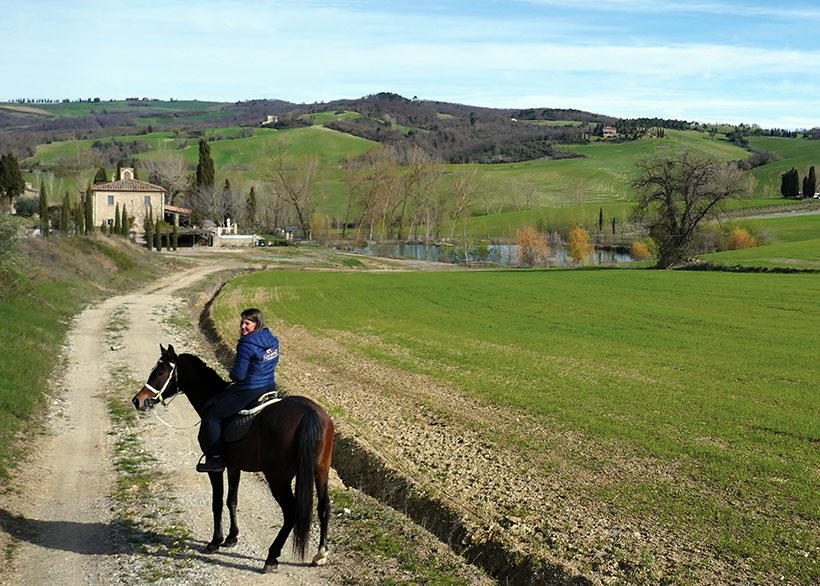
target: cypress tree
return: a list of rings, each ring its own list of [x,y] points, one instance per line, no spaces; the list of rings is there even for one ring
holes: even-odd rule
[[[128,238],[130,230],[129,221],[126,209],[126,204],[124,203],[123,205],[120,224],[121,226],[121,235]]]
[[[813,197],[817,189],[817,182],[815,170],[814,166],[811,166],[808,173],[806,180],[806,184],[804,188],[804,197],[810,198]]]
[[[112,234],[117,235],[121,235],[122,230],[121,229],[121,221],[120,214],[119,205],[117,202],[115,209],[115,215]]]
[[[104,167],[100,167],[97,171],[94,177],[93,181],[95,184],[100,183],[104,183],[108,181],[108,179]]]
[[[91,185],[89,185],[86,192],[84,211],[85,213],[84,221],[85,227],[85,235],[93,235],[95,231],[94,227],[93,212],[94,197],[91,189]]]
[[[257,209],[257,201],[255,187],[252,185],[246,203],[246,220],[250,229],[252,230],[256,223]]]
[[[154,244],[157,251],[161,251],[161,239],[160,220],[159,216],[156,221],[155,230],[154,236],[155,240]]]
[[[67,190],[64,195],[62,206],[60,222],[60,230],[61,234],[65,236],[69,234],[70,224],[70,205],[69,194]]]
[[[85,232],[85,224],[84,220],[85,214],[85,198],[81,193],[80,200],[78,205],[75,209],[75,233],[78,235],[83,235]]]
[[[116,182],[117,181],[120,180],[121,174],[121,170],[125,165],[125,160],[123,159],[119,159],[117,163],[116,173],[114,178]]]
[[[40,222],[40,227],[41,235],[46,238],[49,236],[49,222],[48,197],[44,179],[40,186],[39,206]]]
[[[199,159],[196,171],[196,186],[213,187],[215,182],[215,173],[214,162],[210,154],[210,147],[206,139],[202,138],[199,142]]]
[[[615,234],[615,229],[616,221],[614,217],[611,218],[612,233],[613,237]]]
[[[101,220],[100,231],[103,236],[109,235],[108,234],[108,230],[107,225],[105,220]]]
[[[172,242],[172,246],[174,251],[177,251],[178,247],[178,227],[176,223],[174,223],[173,227],[172,238],[173,238]]]
[[[8,198],[8,204],[9,210],[14,198],[24,193],[25,187],[25,181],[21,172],[17,158],[13,152],[0,156],[0,197]]]
[[[146,247],[150,250],[153,244],[153,221],[149,215],[146,215],[144,222],[144,228],[146,243]]]
[[[599,209],[599,216],[598,223],[599,233],[602,232],[603,222],[604,224],[603,215],[603,211],[601,206]]]

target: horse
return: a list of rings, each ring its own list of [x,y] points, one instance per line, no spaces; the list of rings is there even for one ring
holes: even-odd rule
[[[224,455],[228,481],[227,503],[230,519],[228,538],[223,538],[222,522],[224,479],[222,472],[208,472],[212,488],[213,537],[204,549],[204,553],[215,553],[219,548],[236,545],[239,532],[236,516],[237,497],[241,471],[263,472],[273,496],[282,509],[283,524],[270,547],[262,572],[270,572],[278,568],[278,559],[290,532],[294,531],[293,552],[300,560],[304,559],[310,532],[314,483],[318,497],[317,509],[320,528],[319,548],[312,565],[324,565],[328,559],[327,538],[329,511],[328,479],[334,434],[334,424],[324,409],[306,397],[289,396],[264,408],[255,418],[247,434],[239,441],[225,441]],[[208,400],[223,391],[229,384],[199,358],[191,354],[176,354],[172,344],[165,348],[160,344],[161,355],[144,385],[131,401],[138,411],[147,411],[159,403],[164,404],[179,393],[184,393],[200,417]],[[204,429],[200,428],[198,439],[203,450],[207,446]],[[295,495],[290,483],[295,478]]]

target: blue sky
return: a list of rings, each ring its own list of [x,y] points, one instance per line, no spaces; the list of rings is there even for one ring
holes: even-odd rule
[[[406,96],[481,106],[574,108],[621,117],[655,116],[707,122],[756,123],[764,127],[808,128],[820,125],[820,5],[814,2],[711,0],[685,2],[638,0],[384,1],[205,1],[151,0],[138,1],[0,0],[1,100],[21,98],[123,98],[132,96],[227,101],[268,98],[310,103],[390,91]]]

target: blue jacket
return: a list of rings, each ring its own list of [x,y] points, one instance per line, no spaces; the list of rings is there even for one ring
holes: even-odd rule
[[[279,356],[279,342],[267,327],[261,330],[251,332],[239,339],[236,350],[236,358],[229,378],[236,383],[232,389],[236,390],[243,390],[268,387],[275,383],[274,372]]]

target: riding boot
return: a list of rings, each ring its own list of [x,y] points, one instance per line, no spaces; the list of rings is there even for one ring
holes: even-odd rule
[[[206,461],[197,463],[196,470],[198,472],[223,472],[225,468],[225,464],[222,455],[216,455],[212,456],[204,456]]]

